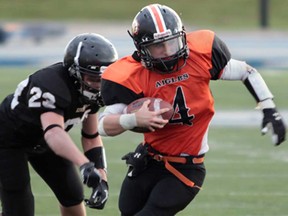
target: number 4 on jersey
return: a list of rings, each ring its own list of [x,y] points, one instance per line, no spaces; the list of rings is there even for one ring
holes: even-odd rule
[[[193,125],[192,121],[195,117],[194,115],[190,115],[189,117],[189,110],[191,110],[187,107],[184,94],[181,87],[178,87],[176,91],[176,95],[174,99],[173,106],[175,112],[171,119],[169,121],[170,124],[185,124],[190,126]]]

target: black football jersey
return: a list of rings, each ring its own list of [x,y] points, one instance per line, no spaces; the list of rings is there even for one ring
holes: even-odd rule
[[[50,111],[60,114],[64,117],[66,132],[76,124],[81,123],[88,114],[96,113],[99,109],[98,105],[91,104],[80,94],[75,85],[75,81],[68,73],[67,69],[62,66],[62,63],[57,63],[40,70],[32,74],[26,79],[19,83],[14,93],[6,97],[1,104],[0,109],[0,147],[25,146],[34,146],[43,141],[43,130],[41,125],[40,116],[42,113]]]

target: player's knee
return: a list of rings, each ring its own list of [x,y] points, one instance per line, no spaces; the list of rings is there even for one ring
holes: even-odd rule
[[[62,194],[57,197],[60,204],[64,207],[71,207],[77,205],[78,205],[83,202],[84,198],[84,196],[82,192],[81,193],[81,189],[80,191],[74,191],[73,193],[71,190],[69,194]]]
[[[121,213],[121,216],[132,216],[136,214],[139,210],[137,210],[132,206],[126,207],[122,207],[124,206],[119,205],[119,209]]]
[[[19,187],[11,189],[11,187],[7,188],[2,188],[1,193],[2,211],[3,209],[2,216],[9,215],[35,215],[34,214],[34,197],[32,193],[30,185],[27,186],[23,188],[19,188]],[[11,214],[11,210],[13,213]]]
[[[26,196],[29,199],[34,199],[33,196],[30,183],[29,181],[24,181],[24,180],[22,181],[17,181],[17,184],[14,183],[16,182],[10,181],[2,181],[1,188],[1,195],[3,198],[11,199],[13,202],[19,199],[25,199]]]
[[[64,207],[67,208],[78,205],[83,202],[83,199],[79,198],[80,199],[75,199],[63,200],[60,201],[59,199],[60,204]]]

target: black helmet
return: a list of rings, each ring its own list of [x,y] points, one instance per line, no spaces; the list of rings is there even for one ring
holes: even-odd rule
[[[177,13],[172,9],[164,5],[152,4],[141,9],[135,17],[133,21],[131,33],[128,31],[133,40],[137,50],[138,50],[143,65],[150,70],[157,71],[163,73],[170,73],[179,70],[186,64],[186,60],[188,57],[188,49],[186,41],[186,36],[182,22]],[[165,56],[154,56],[151,52],[151,47],[170,46],[169,50]]]
[[[98,34],[92,33],[86,33],[75,36],[68,44],[65,49],[64,59],[63,61],[64,67],[67,67],[70,75],[75,78],[77,86],[82,95],[83,95],[90,101],[99,103],[101,98],[99,89],[96,89],[92,87],[87,83],[83,81],[83,74],[99,77],[99,81],[102,74],[106,67],[118,59],[118,55],[116,50],[113,44],[109,40]]]

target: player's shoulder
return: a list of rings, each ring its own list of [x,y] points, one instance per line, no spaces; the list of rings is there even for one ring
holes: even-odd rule
[[[210,39],[212,38],[213,39],[215,35],[215,32],[211,30],[207,29],[202,29],[204,30],[198,30],[187,33],[187,38],[190,39],[200,39],[201,41],[204,40]]]
[[[103,79],[120,82],[122,82],[133,77],[137,75],[138,71],[143,69],[143,67],[140,62],[136,61],[132,56],[125,56],[107,67],[102,76]]]
[[[132,56],[128,56],[120,59],[114,63],[108,66],[108,67],[104,72],[102,76],[101,87],[101,94],[103,98],[106,105],[117,103],[124,103],[129,104],[133,99],[130,98],[139,98],[138,94],[142,94],[141,81],[143,82],[143,74],[148,74],[143,71],[146,70],[139,61],[135,60]]]
[[[187,42],[190,49],[201,52],[206,52],[211,51],[211,50],[215,36],[215,32],[214,32],[210,30],[196,30],[198,31],[194,31],[187,34]]]
[[[59,62],[40,69],[33,74],[32,73],[32,78],[37,82],[44,83],[45,80],[47,82],[45,83],[52,81],[58,82],[59,81],[64,79],[62,79],[63,75],[63,72],[65,69],[61,63]]]
[[[63,67],[62,63],[59,62],[41,69],[37,71],[29,77],[31,77],[32,86],[38,87],[44,91],[51,92],[54,96],[61,97],[64,99],[69,100],[70,98],[70,88],[72,87],[71,82],[71,78],[69,77],[67,69]]]

